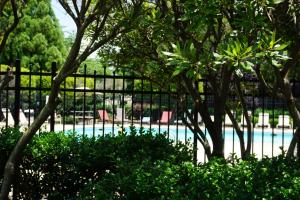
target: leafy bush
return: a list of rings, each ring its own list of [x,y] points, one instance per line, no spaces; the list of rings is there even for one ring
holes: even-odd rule
[[[175,164],[165,161],[158,161],[152,164],[146,160],[139,165],[131,166],[129,174],[125,169],[117,171],[119,173],[107,172],[101,180],[97,182],[92,182],[83,189],[80,195],[79,199],[139,199],[144,200],[155,199],[166,200],[215,199],[298,199],[300,194],[300,169],[299,171],[300,162],[296,160],[289,160],[280,156],[275,158],[265,158],[260,161],[253,159],[246,161],[237,161],[237,163],[229,164],[224,160],[214,160],[199,166],[195,166],[189,162]]]
[[[30,145],[26,149],[20,162],[20,170],[17,175],[16,190],[20,199],[40,199],[43,197],[50,199],[67,199],[75,197],[81,188],[90,181],[99,181],[107,171],[116,173],[121,169],[127,168],[129,171],[131,166],[136,166],[144,160],[148,160],[150,164],[158,160],[163,160],[175,164],[191,160],[192,156],[191,150],[182,144],[178,144],[174,145],[173,142],[168,140],[165,135],[160,134],[154,135],[143,130],[138,131],[132,127],[129,134],[121,134],[115,137],[108,135],[96,138],[89,138],[85,136],[81,136],[71,133],[67,134],[61,133],[42,133],[34,138]],[[21,134],[18,130],[11,129],[0,132],[1,169],[3,169],[8,156]],[[1,174],[1,180],[4,174]]]
[[[15,145],[17,140],[20,138],[21,134],[17,129],[10,128],[4,129],[3,127],[0,131],[1,132],[0,137],[0,166],[1,174],[0,178],[2,181],[2,173],[4,170],[5,165],[6,161],[8,158],[10,153],[13,149]]]
[[[167,200],[212,199],[298,199],[300,195],[300,160],[283,158],[284,156],[259,160],[253,158],[243,161],[237,159],[230,162],[218,159],[196,166],[191,163],[192,153],[189,148],[181,144],[174,144],[163,135],[153,135],[149,132],[132,128],[129,134],[121,134],[115,137],[107,135],[103,137],[91,138],[74,134],[52,133],[42,133],[34,138],[32,142],[26,149],[20,162],[20,168],[14,187],[18,199],[74,199],[138,199],[144,200],[153,199]],[[17,129],[2,129],[0,135],[0,166],[3,172],[4,166],[10,152],[21,134]]]

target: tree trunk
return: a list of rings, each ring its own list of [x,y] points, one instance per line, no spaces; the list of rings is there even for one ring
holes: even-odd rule
[[[26,133],[23,134],[15,146],[8,159],[5,166],[4,175],[3,181],[1,189],[0,200],[4,200],[8,199],[8,195],[11,188],[11,184],[13,183],[15,173],[16,173],[17,164],[20,158],[23,151],[32,138],[38,130],[47,119],[57,106],[59,104],[59,100],[57,97],[60,84],[60,81],[55,81],[54,79],[53,84],[53,88],[52,86],[51,91],[48,102],[42,110],[29,128]]]
[[[244,138],[244,134],[242,130],[240,128],[237,121],[236,120],[228,107],[226,105],[226,112],[228,115],[233,125],[233,127],[236,131],[239,139],[240,145],[241,154],[241,158],[244,159],[246,155],[245,144]]]
[[[297,148],[299,149],[299,137],[297,137],[300,133],[300,128],[297,128],[290,143],[286,156],[290,158],[294,156],[294,151],[295,153],[296,146],[298,146]],[[298,153],[297,151],[297,155],[298,157]]]
[[[215,157],[220,157],[224,158],[224,138],[222,128],[223,123],[222,122],[224,111],[224,107],[225,103],[224,102],[223,103],[224,99],[220,99],[219,97],[215,96],[214,103],[214,129],[208,131],[211,132],[211,137],[213,145],[213,148],[212,157],[217,156]]]
[[[291,114],[292,118],[293,118],[294,124],[296,127],[300,127],[300,115],[299,111],[297,107],[297,103],[295,99],[292,94],[291,88],[290,87],[290,83],[288,79],[281,76],[279,75],[281,74],[277,73],[278,81],[279,83],[285,98],[284,99],[285,101],[290,114]],[[300,140],[300,128],[297,128],[297,129],[289,146],[289,148],[286,156],[289,157],[293,157],[297,142]]]
[[[217,134],[217,137],[214,138],[213,143],[213,151],[211,157],[215,157],[224,158],[224,139],[222,135],[223,134]]]
[[[250,155],[251,148],[252,144],[251,145],[252,139],[252,127],[250,117],[247,110],[246,103],[244,97],[244,95],[241,88],[241,84],[239,78],[236,76],[234,76],[236,90],[242,106],[243,110],[243,115],[245,118],[247,126],[247,147],[245,148],[244,134],[240,129],[240,128],[237,123],[236,126],[237,126],[236,130],[239,136],[241,149],[241,155],[242,159],[244,159]],[[243,140],[243,142],[240,141]]]

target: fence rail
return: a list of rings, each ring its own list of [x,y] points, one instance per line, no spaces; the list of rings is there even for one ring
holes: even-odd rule
[[[175,141],[192,142],[194,146],[198,148],[197,160],[205,161],[204,151],[194,136],[182,121],[182,117],[186,117],[180,108],[177,98],[177,91],[169,86],[167,90],[162,89],[143,77],[135,76],[134,72],[126,71],[116,72],[104,67],[101,73],[94,71],[90,73],[85,65],[82,73],[73,74],[63,82],[60,89],[61,103],[45,124],[46,129],[52,131],[75,131],[92,137],[109,133],[116,134],[121,130],[129,131],[129,126],[143,127],[147,129],[154,129],[157,133],[166,132],[167,136]],[[56,64],[52,63],[52,70],[48,72],[40,71],[34,72],[30,66],[28,71],[21,71],[19,60],[15,64],[14,79],[0,94],[1,109],[0,126],[29,126],[44,106],[51,87],[51,81],[56,73]],[[260,156],[268,155],[273,156],[281,153],[281,149],[286,150],[294,130],[292,119],[287,120],[288,113],[283,101],[267,96],[256,79],[243,80],[247,107],[252,114],[251,120],[253,124],[260,124],[260,113],[269,113],[268,121],[263,121],[261,128],[255,128],[253,133],[252,152]],[[238,140],[234,130],[226,121],[226,116],[224,116],[224,125],[223,129],[225,141],[225,154],[235,153],[239,154]],[[205,97],[207,105],[213,115],[212,103],[213,99],[208,83],[204,80],[198,81],[204,88],[200,95]],[[241,108],[236,96],[233,92],[228,101],[238,121],[242,121]],[[189,95],[185,94],[188,109],[192,112],[195,110],[193,103]],[[296,96],[298,81],[294,80],[290,83]],[[3,78],[7,72],[0,68],[0,77]],[[204,132],[207,132],[200,116],[199,121]]]

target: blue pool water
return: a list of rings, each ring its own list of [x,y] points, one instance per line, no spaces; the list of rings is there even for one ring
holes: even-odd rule
[[[279,145],[285,143],[290,142],[292,138],[292,132],[287,130],[281,131],[279,130],[278,129],[274,135],[272,132],[268,132],[260,130],[261,131],[255,131],[253,134],[253,142],[255,143],[259,142],[268,143],[278,144]],[[177,141],[177,140],[181,141],[185,141],[189,139],[192,140],[193,138],[193,133],[188,129],[182,128],[178,129],[170,127],[169,130],[166,128],[160,128],[160,130],[157,128],[152,128],[154,134],[155,133],[162,133],[166,132],[170,139]],[[103,129],[86,127],[84,131],[84,134],[91,137],[94,135],[96,136],[100,135],[112,134],[113,130],[112,127],[106,127]],[[238,141],[238,137],[236,133],[231,129],[226,129],[224,133],[225,140]],[[80,128],[75,129],[75,130],[78,134],[82,134],[84,129]],[[118,135],[119,128],[114,128],[114,135]],[[129,128],[125,128],[125,132],[129,133],[131,128],[127,127]],[[245,141],[247,138],[247,136],[245,132]],[[144,130],[146,131],[149,129],[145,128]],[[137,131],[139,130],[137,127]]]

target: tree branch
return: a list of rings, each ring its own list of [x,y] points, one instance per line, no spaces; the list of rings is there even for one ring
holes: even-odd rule
[[[244,134],[242,130],[240,128],[236,119],[228,106],[226,104],[225,109],[225,110],[232,123],[234,129],[235,129],[239,139],[240,143],[241,156],[243,160],[245,157],[245,147]]]
[[[62,0],[58,0],[61,5],[68,14],[73,20],[75,23],[77,27],[78,30],[81,26],[80,20],[78,15],[76,18],[76,16],[73,12],[69,5],[68,5],[67,1]]]
[[[5,76],[0,82],[0,91],[4,89],[9,83],[13,78],[13,75],[11,71],[9,70],[5,75]]]
[[[285,97],[281,95],[281,94],[277,92],[278,90],[278,88],[277,87],[273,87],[269,84],[267,83],[262,74],[259,68],[260,67],[257,67],[254,69],[257,76],[259,80],[259,81],[262,85],[267,93],[268,94],[271,96],[275,96],[282,99],[283,98]]]
[[[282,69],[281,72],[281,76],[285,77],[290,69],[295,68],[297,64],[299,61],[300,45],[300,39],[296,40],[295,44],[291,51],[290,58],[286,63]]]
[[[3,11],[5,6],[8,1],[9,0],[2,0],[0,3],[0,16],[4,15],[3,14]]]
[[[239,78],[236,75],[235,78],[235,84],[238,96],[240,100],[243,110],[243,115],[245,118],[247,126],[247,145],[246,149],[245,154],[244,156],[248,156],[250,153],[251,148],[252,134],[252,127],[250,117],[247,110],[246,103],[244,97],[244,93],[242,92],[241,85]]]
[[[73,4],[76,14],[78,17],[78,18],[82,19],[80,18],[82,17],[80,12],[79,11],[78,6],[76,0],[72,0]],[[84,17],[84,16],[83,15],[83,17]]]
[[[213,133],[215,133],[215,130],[214,123],[213,123],[209,114],[207,106],[204,105],[201,99],[201,97],[199,93],[198,94],[198,89],[193,86],[190,79],[186,78],[184,75],[180,75],[182,76],[180,77],[184,84],[183,84],[187,92],[191,95],[194,100],[195,103],[200,105],[196,106],[199,107],[199,112],[207,128],[212,139],[215,137]]]

